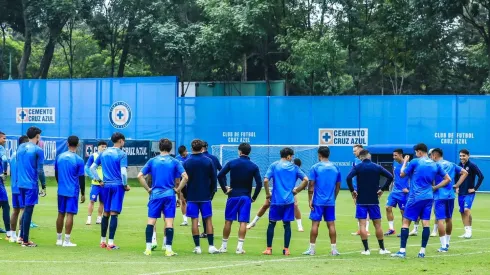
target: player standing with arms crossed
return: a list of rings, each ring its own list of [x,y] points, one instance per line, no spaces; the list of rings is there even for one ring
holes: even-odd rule
[[[75,153],[79,144],[79,138],[76,136],[70,136],[68,139],[68,151],[60,154],[55,162],[55,177],[58,184],[58,216],[56,224],[57,230],[57,238],[56,245],[66,247],[76,247],[77,245],[71,242],[70,237],[73,226],[74,215],[78,214],[78,204],[79,192],[82,194],[81,203],[85,203],[85,186],[84,163],[82,158]],[[63,242],[62,239],[63,223],[66,217],[65,230],[65,239]]]
[[[102,187],[98,181],[92,179],[91,185],[90,196],[90,200],[88,208],[88,215],[86,225],[91,225],[92,217],[94,206],[97,201],[97,198],[99,198],[98,216],[97,215],[96,224],[100,224],[102,219],[103,209],[104,211],[103,198],[101,197]],[[90,167],[94,162],[107,147],[107,143],[104,141],[99,141],[97,145],[98,151],[93,153],[89,158],[85,166],[85,173],[91,178],[95,178],[91,174]],[[99,178],[103,180],[103,176],[102,167],[98,167],[97,171]]]
[[[380,249],[379,254],[384,255],[390,253],[384,246],[383,234],[381,224],[381,214],[379,206],[379,198],[383,193],[383,189],[388,188],[393,180],[393,175],[381,166],[372,162],[368,157],[369,151],[363,149],[358,154],[359,158],[362,162],[354,166],[350,173],[348,175],[346,180],[353,197],[356,201],[356,217],[359,221],[360,227],[360,235],[364,248],[363,255],[370,255],[370,252],[368,244],[368,234],[365,225],[368,215],[372,220],[376,231],[376,235]],[[379,185],[381,175],[387,178],[385,185],[381,188]],[[357,190],[353,187],[352,179],[357,176]]]
[[[388,197],[386,208],[386,212],[389,226],[389,230],[385,233],[385,237],[386,236],[394,235],[396,233],[394,225],[394,220],[393,207],[398,207],[403,218],[403,215],[409,191],[409,181],[408,177],[401,178],[400,175],[401,168],[403,164],[403,149],[397,149],[393,151],[393,160],[394,158],[393,167],[394,179],[393,188]]]
[[[443,169],[441,165],[429,159],[427,154],[428,148],[424,143],[419,143],[414,148],[417,158],[413,159],[407,166],[410,156],[405,156],[400,176],[410,178],[410,190],[404,214],[403,223],[401,230],[401,243],[399,252],[392,254],[392,257],[406,258],[406,250],[407,240],[409,236],[409,229],[411,222],[416,221],[420,217],[423,225],[422,242],[420,251],[418,255],[419,258],[424,258],[426,248],[430,235],[430,219],[434,196],[432,192],[445,186],[452,180],[449,176]],[[433,184],[436,178],[437,174],[444,180],[433,187]]]
[[[246,227],[250,217],[251,203],[255,201],[261,190],[262,186],[261,178],[258,166],[250,160],[249,155],[251,151],[251,146],[247,143],[243,143],[238,146],[239,158],[233,160],[227,163],[219,173],[218,176],[219,183],[224,193],[228,195],[225,213],[225,224],[223,230],[223,242],[220,249],[220,253],[226,253],[228,240],[231,230],[232,223],[237,220],[240,223],[237,249],[235,254],[244,254],[243,246],[246,234]],[[226,175],[230,172],[230,187],[226,186]],[[254,178],[256,185],[254,194],[251,198],[251,194]]]
[[[458,197],[459,209],[465,229],[465,233],[458,237],[468,239],[472,237],[472,219],[471,210],[473,202],[474,201],[476,192],[482,184],[484,177],[478,166],[469,160],[470,152],[466,149],[462,149],[459,153],[460,161],[459,166],[468,172],[468,176],[463,182],[461,186],[457,189],[458,193]],[[475,184],[476,176],[478,176],[478,181],[476,185]]]
[[[302,255],[315,255],[315,246],[320,222],[324,219],[328,227],[331,244],[331,255],[336,256],[340,255],[337,249],[336,242],[335,215],[335,204],[337,196],[340,190],[341,180],[341,176],[339,168],[329,161],[330,149],[326,146],[321,146],[318,150],[318,156],[320,161],[311,168],[309,176],[309,186],[308,190],[309,200],[309,206],[311,210],[310,217],[312,224],[310,235],[310,248]]]
[[[94,177],[103,187],[102,191],[104,200],[104,214],[101,223],[101,238],[100,247],[109,250],[119,249],[119,247],[114,244],[114,239],[118,223],[118,215],[121,214],[125,192],[130,190],[130,188],[127,184],[127,165],[128,167],[127,155],[122,149],[125,143],[125,136],[121,133],[117,132],[112,135],[111,140],[114,144],[114,146],[105,150],[95,161],[90,168],[91,172]],[[97,168],[102,165],[102,170],[104,177],[104,183],[97,173]],[[109,241],[106,243],[107,228],[109,227]],[[109,215],[110,217],[110,227],[109,224]]]
[[[138,179],[140,183],[150,195],[150,199],[148,203],[148,223],[146,229],[146,249],[144,254],[149,256],[152,252],[152,237],[156,221],[163,214],[165,218],[166,229],[165,227],[166,244],[165,255],[169,257],[177,255],[177,253],[173,252],[172,245],[174,233],[173,224],[176,211],[176,195],[181,191],[175,187],[175,182],[178,182],[182,177],[182,186],[185,186],[188,180],[187,175],[181,163],[176,159],[170,156],[170,152],[172,149],[172,142],[168,139],[161,139],[159,142],[160,155],[149,160],[138,175]],[[145,176],[151,173],[152,183],[151,189],[145,181]]]
[[[291,228],[290,224],[294,219],[294,196],[299,192],[305,188],[308,183],[308,178],[300,168],[291,162],[294,154],[294,152],[291,148],[285,147],[280,152],[281,159],[271,164],[264,178],[264,184],[266,195],[266,199],[270,199],[269,224],[267,231],[267,247],[263,254],[266,255],[272,255],[272,245],[275,228],[277,221],[283,221],[284,225],[284,244],[283,255],[290,256],[289,246],[291,238]],[[269,189],[269,180],[273,180],[274,188],[271,196]],[[301,185],[295,189],[297,179],[303,179]]]
[[[21,144],[18,148],[16,157],[17,171],[17,181],[20,193],[20,197],[25,208],[22,217],[22,227],[20,236],[23,240],[22,247],[36,247],[37,245],[31,241],[29,241],[30,225],[31,224],[34,207],[38,202],[39,195],[38,178],[41,183],[42,190],[45,194],[46,185],[46,181],[43,168],[44,158],[44,152],[38,145],[40,138],[41,130],[36,127],[30,127],[27,131],[29,142]]]

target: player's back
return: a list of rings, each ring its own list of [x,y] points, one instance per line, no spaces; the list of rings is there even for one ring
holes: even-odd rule
[[[273,187],[271,200],[271,204],[284,205],[294,203],[294,199],[293,190],[295,187],[296,179],[301,178],[302,180],[305,176],[304,174],[298,166],[288,161],[284,160],[280,160],[273,163],[269,168],[267,172],[265,177],[273,180]]]
[[[14,151],[11,156],[10,164],[10,168],[11,186],[11,192],[14,194],[19,194],[20,191],[19,190],[17,180],[17,161],[16,157],[17,153]]]
[[[75,153],[68,151],[59,155],[55,163],[55,169],[58,174],[58,195],[70,197],[77,196],[80,188],[79,183],[79,176],[83,174],[83,159]]]
[[[250,196],[251,191],[253,186],[253,180],[256,175],[260,178],[259,168],[256,164],[252,162],[248,156],[242,156],[238,158],[230,161],[228,164],[230,168],[230,188],[232,188],[231,192],[230,197],[241,196],[241,195]]]
[[[341,182],[341,175],[338,167],[331,162],[320,162],[311,167],[310,180],[315,181],[314,186],[313,205],[322,206],[331,206],[335,205],[335,194],[336,186],[337,182]]]
[[[28,142],[20,145],[17,150],[17,179],[18,187],[28,189],[37,188],[38,173],[39,169],[42,169],[42,164],[44,160],[44,153],[42,149],[38,146],[30,142]]]
[[[396,161],[393,162],[394,179],[394,183],[392,193],[403,193],[403,189],[407,188],[408,190],[409,186],[409,178],[407,177],[401,177],[400,175],[403,164]]]
[[[204,201],[209,201],[211,198],[211,193],[215,190],[216,186],[216,182],[217,178],[216,171],[211,159],[208,158],[201,153],[197,154],[193,154],[185,161],[184,166],[186,172],[188,176],[187,191],[187,200],[195,202]]]
[[[100,163],[102,167],[102,171],[104,178],[104,185],[121,185],[123,184],[122,180],[121,167],[127,167],[127,154],[120,149],[115,147],[110,147],[103,151],[95,161],[96,163]]]
[[[433,199],[433,190],[432,188],[435,177],[438,172],[438,170],[442,170],[441,166],[427,157],[417,158],[411,161],[407,169],[409,168],[411,172],[410,183],[410,187],[409,198],[414,199],[420,201],[422,200]]]
[[[157,156],[151,159],[148,165],[151,167],[152,185],[152,197],[157,196],[166,197],[164,196],[174,195],[175,179],[180,178],[181,174],[178,168],[180,164],[178,161],[169,155],[163,156]]]
[[[454,199],[455,197],[455,193],[453,187],[453,179],[455,178],[456,170],[461,171],[461,168],[455,164],[446,160],[441,160],[436,163],[439,163],[444,171],[450,176],[451,180],[451,182],[447,185],[441,188],[440,188],[434,192],[434,199],[438,200],[447,199]],[[436,175],[435,179],[435,183],[436,185],[443,181],[444,178],[440,175]]]

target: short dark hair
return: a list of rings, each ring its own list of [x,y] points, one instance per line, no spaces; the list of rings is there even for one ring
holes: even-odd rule
[[[369,153],[370,152],[366,149],[364,149],[359,152],[359,157],[363,156],[366,157]]]
[[[116,132],[112,134],[111,139],[112,142],[115,143],[119,142],[120,140],[124,140],[125,142],[125,137],[122,133],[118,132]]]
[[[415,151],[421,151],[426,153],[428,152],[428,148],[426,144],[422,143],[420,143],[414,146],[414,148]]]
[[[160,138],[159,145],[159,150],[162,152],[169,152],[171,151],[173,146],[172,143],[169,139],[165,138],[161,139]]]
[[[0,136],[5,135],[7,135],[5,133],[0,131]]]
[[[466,155],[470,155],[470,152],[466,149],[462,149],[458,152],[461,153],[462,153]]]
[[[443,154],[443,150],[439,148],[435,148],[433,149],[432,150],[432,154],[435,152],[437,152],[442,158]]]
[[[25,135],[23,135],[19,137],[18,142],[19,145],[25,143],[29,141],[29,138]]]
[[[100,140],[102,141],[100,141],[97,143],[97,147],[105,145],[106,147],[108,145],[106,141]]]
[[[246,143],[242,143],[238,146],[238,150],[244,155],[248,156],[250,153],[252,149],[251,148],[250,144]]]
[[[30,139],[31,139],[35,138],[39,133],[39,136],[42,132],[42,130],[37,127],[33,126],[29,128],[28,129],[26,133],[27,137]]]
[[[203,146],[203,141],[199,140],[200,139],[196,139],[191,142],[191,147],[194,152],[200,152],[202,150]]]
[[[403,150],[404,149],[398,148],[394,150],[393,153],[397,153],[401,155],[403,155]]]
[[[357,144],[352,147],[356,148],[357,147],[362,149],[363,147],[363,145],[359,144]]]
[[[186,150],[187,152],[187,148],[183,145],[182,145],[178,147],[178,152],[181,156]]]
[[[208,147],[208,142],[203,140],[202,142],[203,146],[203,148],[207,149]]]
[[[76,136],[69,136],[68,139],[68,144],[70,147],[74,147],[78,146],[79,142],[79,138]]]
[[[293,156],[294,154],[294,153],[293,149],[289,148],[290,147],[286,147],[282,149],[281,149],[280,153],[280,157],[283,158],[287,158],[289,156]]]
[[[324,158],[329,158],[330,154],[330,150],[328,146],[320,146],[318,150],[318,154]]]
[[[296,157],[293,161],[293,163],[299,167],[301,167],[302,164],[301,159],[297,158]]]

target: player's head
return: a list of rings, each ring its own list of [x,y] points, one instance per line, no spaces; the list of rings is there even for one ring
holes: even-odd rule
[[[293,163],[299,167],[301,167],[302,164],[301,159],[297,158],[296,157],[293,161]]]
[[[202,141],[203,147],[203,151],[205,151],[203,152],[208,151],[208,143],[206,141]]]
[[[169,139],[165,138],[161,139],[160,138],[159,144],[159,148],[160,152],[170,153],[172,149],[172,143]]]
[[[320,160],[324,159],[328,159],[330,155],[330,150],[328,146],[320,146],[318,150],[318,156]]]
[[[369,156],[370,154],[368,150],[364,149],[360,150],[358,154],[358,158],[361,160],[370,159]]]
[[[242,143],[238,146],[238,151],[240,156],[241,155],[249,156],[249,153],[250,155],[252,149],[251,148],[250,144],[246,143]]]
[[[38,144],[40,139],[40,136],[42,132],[38,127],[33,126],[29,128],[28,129],[26,133],[26,134],[30,141],[36,144]]]
[[[283,159],[287,159],[285,160],[291,161],[294,155],[294,150],[288,147],[284,147],[280,152],[280,157]]]
[[[5,133],[4,133],[0,131],[0,145],[4,145],[6,142],[6,137]]]
[[[116,147],[122,148],[124,146],[125,142],[125,137],[122,133],[118,132],[114,132],[111,137],[111,141],[113,142],[115,148]]]
[[[437,161],[439,160],[443,157],[443,153],[442,149],[438,148],[433,148],[435,149],[431,149],[429,155],[430,153],[430,157],[433,161]]]
[[[191,142],[191,146],[193,153],[202,153],[203,151],[203,142],[201,140],[197,139],[196,139]]]
[[[79,138],[76,136],[69,136],[67,140],[68,146],[72,148],[74,148],[78,147],[79,142]]]
[[[178,151],[179,155],[183,157],[186,157],[188,153],[186,147],[184,145],[180,145],[182,146],[179,146]]]
[[[404,161],[403,160],[403,150],[400,148],[393,150],[393,159],[398,162]]]
[[[97,147],[99,153],[102,153],[107,147],[107,142],[102,140],[98,142]]]
[[[29,141],[29,138],[25,135],[21,135],[23,136],[19,137],[18,141],[18,145],[25,143]]]
[[[465,164],[466,163],[468,162],[470,156],[470,152],[466,149],[461,149],[459,152],[459,156],[461,163]]]
[[[420,143],[414,146],[414,150],[416,154],[417,157],[422,157],[428,154],[428,149],[427,145],[423,143]]]
[[[359,152],[363,149],[363,146],[359,144],[357,144],[353,146],[353,153],[355,157],[358,157],[359,156]]]

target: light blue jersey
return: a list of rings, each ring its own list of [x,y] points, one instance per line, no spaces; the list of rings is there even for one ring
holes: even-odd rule
[[[84,163],[82,158],[75,153],[68,151],[59,155],[55,163],[55,171],[57,171],[58,177],[58,195],[69,197],[78,197],[80,190],[79,176],[84,176]]]
[[[401,167],[403,166],[403,163],[399,163],[396,161],[393,162],[394,176],[394,183],[393,188],[391,192],[394,196],[405,196],[405,194],[402,189],[409,189],[409,177],[403,177],[403,179],[400,175],[401,171]],[[408,167],[409,163],[407,163]]]
[[[175,184],[175,180],[180,178],[185,171],[182,165],[178,160],[174,158],[169,155],[163,156],[157,156],[149,160],[146,164],[142,169],[141,172],[145,175],[151,174],[152,178],[152,187],[151,193],[150,200],[163,198],[164,197],[174,196],[175,194],[174,190]]]
[[[312,204],[315,206],[335,206],[335,192],[337,183],[341,183],[341,174],[339,168],[331,162],[320,162],[312,166],[309,175],[309,180],[314,181],[314,191]]]
[[[0,145],[0,173],[5,173],[7,172],[8,164],[8,159],[5,147]]]
[[[45,180],[43,168],[44,158],[44,151],[38,146],[30,142],[21,144],[18,148],[16,157],[17,161],[17,182],[19,188],[30,189],[34,189],[38,188],[38,177],[40,180],[42,185],[45,186]]]
[[[434,199],[436,200],[455,199],[455,193],[453,188],[454,182],[455,177],[456,179],[456,174],[460,175],[462,168],[454,163],[441,159],[443,160],[438,161],[437,163],[441,165],[444,171],[450,176],[451,180],[451,182],[447,185],[441,188],[440,188],[434,192]],[[444,178],[439,175],[437,175],[435,179],[435,183],[436,185],[443,181]]]
[[[294,164],[288,161],[283,160],[279,160],[271,164],[266,173],[265,178],[273,181],[274,187],[272,191],[271,205],[285,205],[289,204],[294,203],[294,199],[293,190],[295,188],[296,180],[299,179],[304,179],[306,176],[300,168]]]
[[[12,194],[20,194],[20,191],[18,187],[17,178],[17,167],[16,152],[12,152],[14,153],[11,155],[10,165],[11,183],[11,190]]]
[[[125,152],[120,149],[115,147],[112,147],[105,150],[99,156],[93,163],[97,166],[102,166],[102,171],[103,175],[104,185],[124,185],[123,175],[120,168],[127,168],[128,164],[127,155]],[[98,175],[92,171],[93,176],[97,178]]]
[[[416,201],[420,201],[434,199],[432,186],[437,174],[441,177],[445,177],[446,173],[443,169],[440,164],[437,163],[426,157],[422,158],[416,158],[411,161],[407,166],[405,170],[406,176],[410,178],[410,185],[409,200]]]

